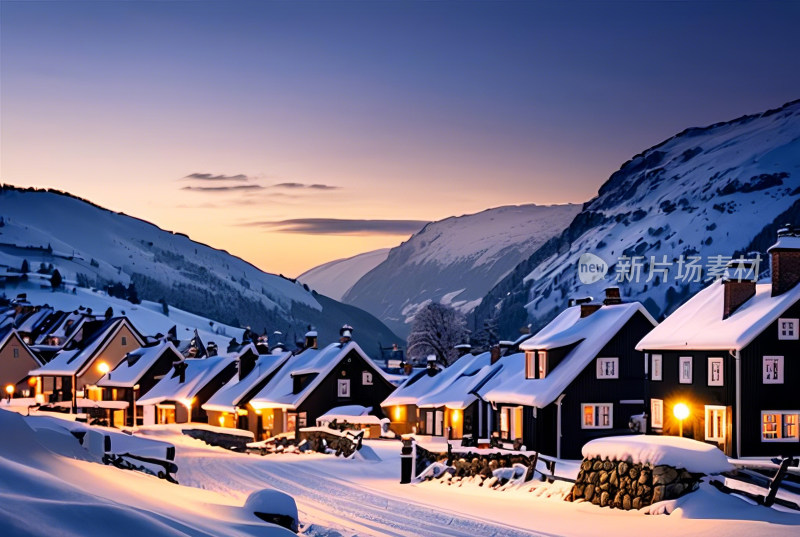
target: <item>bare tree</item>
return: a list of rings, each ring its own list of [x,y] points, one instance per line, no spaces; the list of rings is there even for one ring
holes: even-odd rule
[[[458,359],[458,354],[454,347],[467,342],[469,333],[466,327],[466,320],[463,314],[448,306],[438,303],[431,303],[422,308],[414,317],[410,334],[407,343],[407,351],[410,358],[415,359],[423,358],[428,355],[434,355],[438,362],[446,366]]]

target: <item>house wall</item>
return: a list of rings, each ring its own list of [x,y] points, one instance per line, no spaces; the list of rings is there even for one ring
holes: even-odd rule
[[[209,399],[209,398],[237,374],[237,362],[232,362],[227,366],[210,381],[196,394],[195,399],[191,408],[191,421],[199,423],[209,423],[212,425],[219,425],[209,421],[209,415],[202,407]],[[235,428],[235,420],[233,426]]]
[[[380,403],[388,397],[395,388],[392,384],[385,380],[379,372],[362,358],[355,350],[351,350],[329,374],[322,380],[297,409],[298,412],[306,412],[308,425],[315,424],[318,417],[333,408],[346,405],[359,405],[373,408],[373,412],[382,413]],[[350,397],[342,398],[338,396],[338,379],[350,379]],[[362,374],[365,371],[372,373],[372,385],[364,385]]]
[[[393,406],[382,407],[383,412],[390,420],[390,429],[397,434],[401,435],[413,433],[417,423],[417,409],[416,405],[395,405]]]
[[[104,361],[112,370],[124,358],[127,353],[135,350],[141,347],[140,343],[129,328],[123,324],[116,334],[107,342],[101,353],[95,356],[90,365],[82,375],[78,376],[77,381],[77,390],[82,390],[88,385],[94,385],[104,375],[98,369],[97,365]],[[125,338],[125,344],[123,344],[123,338]]]
[[[32,353],[19,337],[17,333],[13,333],[0,351],[0,388],[3,396],[7,396],[5,389],[8,384],[14,385],[16,389],[15,396],[22,396],[21,391],[30,389],[27,384],[28,372],[36,368],[40,365]],[[14,357],[15,349],[18,357]]]

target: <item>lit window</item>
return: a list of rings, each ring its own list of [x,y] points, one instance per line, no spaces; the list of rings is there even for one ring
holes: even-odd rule
[[[763,384],[783,384],[784,379],[783,356],[763,356]]]
[[[659,429],[663,428],[663,400],[659,399],[651,399],[651,427],[655,429]]]
[[[367,371],[363,371],[362,374],[362,385],[369,386],[373,385],[373,377],[371,372]]]
[[[349,398],[351,394],[350,387],[350,379],[338,379],[338,398]]]
[[[708,358],[708,386],[724,386],[723,371],[723,358],[719,357]]]
[[[652,371],[651,380],[660,381],[662,380],[662,354],[653,354],[651,359],[652,361]]]
[[[509,432],[510,430],[509,426],[510,422],[510,415],[511,409],[507,407],[503,407],[501,411],[500,416],[500,434],[501,438],[506,438],[507,440],[510,436]]]
[[[526,367],[526,379],[532,379],[536,378],[536,351],[525,351]]]
[[[547,367],[547,351],[538,351],[538,378],[542,379],[546,377],[548,368]]]
[[[679,357],[679,382],[683,384],[692,384],[692,357]]]
[[[719,406],[705,406],[705,440],[717,442],[725,442],[726,420],[726,408]]]
[[[618,358],[597,358],[597,379],[615,379],[619,378],[618,369]]]
[[[794,319],[782,318],[778,320],[778,340],[798,340],[800,336],[800,319]]]
[[[798,433],[798,425],[800,414],[798,411],[785,412],[777,411],[766,411],[762,413],[762,441],[772,441],[795,442],[799,440]]]
[[[613,411],[612,404],[600,403],[602,404],[582,404],[582,415],[583,413],[582,426],[583,429],[611,429],[613,422]]]

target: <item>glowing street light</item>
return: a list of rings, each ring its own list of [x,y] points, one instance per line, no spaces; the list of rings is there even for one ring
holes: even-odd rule
[[[684,403],[677,403],[673,408],[673,413],[675,417],[679,420],[679,436],[683,438],[683,420],[689,417],[690,413],[689,407]]]
[[[9,403],[15,391],[15,389],[14,385],[10,384],[9,384],[5,387],[5,391],[7,395],[8,399]]]
[[[98,365],[98,371],[103,375],[107,374],[110,370],[110,369],[109,365],[105,362],[100,362]]]

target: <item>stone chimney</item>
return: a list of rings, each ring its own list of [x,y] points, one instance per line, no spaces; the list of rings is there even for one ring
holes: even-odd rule
[[[344,345],[351,341],[352,337],[353,327],[345,323],[340,330],[340,343]]]
[[[790,223],[778,231],[778,238],[776,244],[769,248],[768,252],[771,256],[772,296],[778,296],[791,289],[800,282],[800,230],[795,229]]]
[[[611,305],[622,304],[622,301],[620,293],[620,289],[617,287],[610,287],[605,289],[605,297],[603,301],[603,305]]]
[[[495,345],[491,348],[490,353],[490,362],[491,364],[495,364],[501,357],[502,353],[499,345]]]
[[[748,260],[736,261],[735,259],[728,264],[723,281],[724,291],[723,314],[723,319],[730,317],[736,310],[756,294],[756,283],[758,276],[753,262]]]
[[[311,329],[309,325],[309,331],[305,335],[304,349],[318,349],[318,336],[317,331]]]

